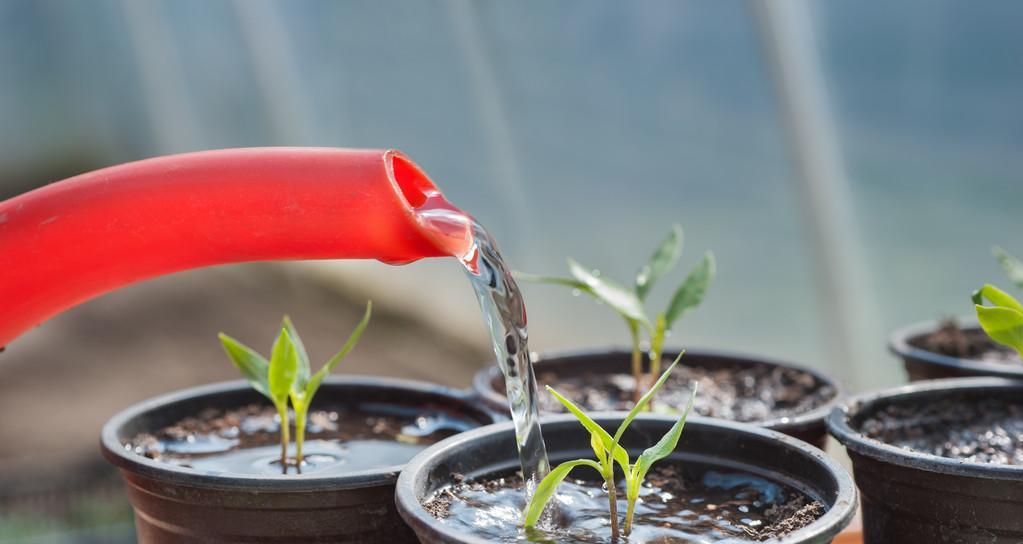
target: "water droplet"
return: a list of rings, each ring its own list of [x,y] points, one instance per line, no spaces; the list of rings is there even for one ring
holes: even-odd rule
[[[510,334],[505,337],[507,351],[509,355],[515,355],[518,351],[519,347],[518,340],[515,335]]]

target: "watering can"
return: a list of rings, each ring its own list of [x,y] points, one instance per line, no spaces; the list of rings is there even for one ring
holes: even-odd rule
[[[428,257],[464,255],[474,246],[467,216],[448,202],[418,166],[399,151],[320,148],[250,148],[208,151],[160,157],[97,170],[39,188],[0,203],[0,347],[41,322],[73,306],[130,283],[178,271],[207,266],[248,261],[351,258],[376,259],[397,265]]]

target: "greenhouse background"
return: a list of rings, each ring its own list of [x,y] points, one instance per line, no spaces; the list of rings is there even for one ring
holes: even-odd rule
[[[642,2],[302,1],[0,0],[0,192],[4,197],[99,167],[164,154],[212,148],[275,145],[399,148],[419,163],[449,198],[489,226],[515,269],[546,274],[562,273],[568,256],[615,278],[629,279],[674,222],[686,228],[684,268],[709,249],[717,255],[718,276],[702,308],[681,320],[670,343],[769,354],[833,373],[855,391],[902,382],[902,367],[886,352],[885,334],[910,322],[971,313],[970,290],[1002,275],[989,251],[996,244],[1023,254],[1018,226],[1023,165],[1023,33],[1023,4],[1004,1],[975,5],[951,1],[790,3],[772,7],[765,2]],[[367,354],[350,369],[467,385],[473,371],[488,362],[487,338],[468,284],[455,262],[431,261],[396,267],[374,262],[255,264],[194,272],[139,285],[85,305],[35,330],[0,356],[0,427],[25,439],[0,446],[0,542],[131,542],[134,534],[116,475],[101,461],[94,441],[100,424],[121,406],[170,389],[234,377],[213,336],[221,328],[265,336],[285,310],[314,330],[313,350],[328,351],[368,297],[382,304],[388,326],[368,336]],[[627,343],[627,332],[613,312],[557,288],[526,285],[532,350]],[[45,433],[24,414],[43,417]]]

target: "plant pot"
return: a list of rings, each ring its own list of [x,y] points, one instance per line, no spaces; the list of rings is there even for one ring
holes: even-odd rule
[[[821,451],[803,442],[769,430],[722,420],[693,416],[687,423],[676,451],[658,464],[683,466],[687,463],[701,463],[722,471],[747,472],[799,490],[821,502],[826,509],[822,516],[808,525],[771,542],[796,543],[828,543],[852,520],[856,507],[856,489],[849,474]],[[458,531],[452,524],[439,521],[423,507],[422,502],[453,482],[453,472],[471,479],[508,473],[518,468],[513,425],[507,422],[463,433],[435,444],[415,457],[397,481],[396,500],[400,514],[415,531],[423,543],[481,544],[495,541]],[[570,415],[544,416],[542,424],[552,465],[574,458],[592,458],[589,433]],[[631,425],[621,441],[633,458],[663,435],[676,422],[672,417],[642,413]],[[621,421],[622,413],[596,413],[593,419],[606,429],[614,430]],[[570,478],[588,478],[596,474],[577,469]]]
[[[154,460],[130,450],[129,442],[140,433],[152,433],[208,409],[234,409],[252,404],[269,405],[267,400],[241,380],[193,388],[144,401],[115,415],[102,429],[101,446],[104,456],[121,470],[135,514],[139,543],[150,544],[213,542],[415,542],[415,537],[394,509],[394,486],[403,464],[335,474],[245,475],[213,472],[189,468]],[[494,414],[464,393],[424,382],[366,377],[328,377],[315,398],[312,410],[358,408],[364,412],[396,406],[436,410],[482,426],[494,421]]]
[[[938,321],[928,321],[910,325],[895,331],[889,339],[889,349],[902,359],[909,381],[915,381],[950,378],[988,376],[1015,379],[1023,379],[1023,363],[1009,355],[994,357],[984,360],[979,357],[969,358],[946,354],[922,347],[925,343],[924,339],[942,329],[943,322]],[[1010,349],[1001,347],[989,340],[975,318],[962,317],[952,321],[969,339],[985,339],[991,350],[1001,353],[1011,353]]]
[[[815,390],[833,392],[810,410],[745,422],[784,433],[823,448],[827,439],[826,419],[829,412],[841,403],[841,389],[836,381],[817,371],[790,364],[757,357],[725,353],[717,350],[687,350],[675,372],[676,376],[683,367],[693,367],[714,371],[734,368],[749,369],[757,367],[781,371],[792,371],[813,380]],[[619,348],[574,351],[540,355],[534,359],[534,370],[541,388],[546,384],[543,376],[564,377],[580,377],[589,375],[629,373],[631,352]],[[491,409],[503,414],[508,412],[503,376],[497,366],[491,366],[478,372],[474,378],[473,388]],[[602,410],[586,404],[585,400],[573,399],[586,410]],[[664,356],[673,361],[679,350],[666,350]],[[703,415],[708,415],[698,402],[695,409]],[[661,390],[667,392],[671,386],[670,382]],[[708,390],[704,386],[701,395]],[[616,409],[628,409],[623,406]]]
[[[1018,544],[1023,538],[1023,466],[973,462],[909,450],[868,437],[862,432],[865,421],[877,414],[895,414],[914,408],[937,410],[952,417],[961,417],[967,423],[975,420],[971,414],[957,415],[955,410],[944,410],[944,402],[954,401],[972,403],[999,402],[1003,399],[1019,402],[1023,395],[1023,383],[996,378],[970,378],[925,382],[856,397],[845,407],[836,409],[829,418],[829,431],[846,447],[853,464],[855,479],[862,495],[862,513],[865,544],[877,544],[899,542],[981,542],[995,544]],[[906,425],[916,436],[926,430],[915,421]],[[953,428],[939,420],[936,424],[943,429]]]

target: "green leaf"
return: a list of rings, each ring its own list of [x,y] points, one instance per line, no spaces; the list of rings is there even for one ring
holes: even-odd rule
[[[568,264],[572,275],[579,281],[586,285],[588,294],[603,302],[627,320],[640,323],[650,329],[650,324],[645,314],[642,303],[635,293],[604,277],[596,276],[573,260],[569,259]]]
[[[977,316],[981,326],[992,339],[1001,344],[1014,348],[1023,356],[1023,312],[1015,309],[1003,307],[990,307],[975,305]]]
[[[615,445],[617,445],[622,435],[638,414],[642,412],[652,399],[655,394],[664,384],[673,370],[686,352],[682,351],[645,394],[641,398],[627,415],[618,428],[612,440]]]
[[[1023,263],[1001,248],[996,246],[993,250],[993,253],[1010,280],[1017,288],[1023,290]]]
[[[272,351],[269,367],[268,383],[271,399],[278,403],[286,401],[290,393],[297,373],[298,357],[297,351],[286,329],[282,328],[280,334],[274,344]]]
[[[573,414],[590,433],[598,438],[605,451],[611,451],[613,459],[617,462],[627,471],[629,467],[629,461],[627,453],[624,449],[616,445],[610,434],[597,424],[586,414],[573,403],[555,390],[551,386],[546,386],[547,390]],[[595,442],[591,439],[591,445]],[[596,448],[594,448],[596,454]]]
[[[689,413],[692,409],[698,386],[695,384],[686,408],[672,428],[654,445],[643,452],[638,459],[633,470],[633,477],[637,484],[643,480],[653,464],[671,454],[675,449],[679,440]]]
[[[527,282],[554,285],[559,285],[569,287],[583,291],[592,296],[596,296],[587,284],[577,279],[549,276],[529,274],[515,271],[517,272],[513,272],[513,277],[518,280]]]
[[[670,330],[677,319],[701,303],[716,272],[716,263],[713,253],[708,251],[675,292],[665,314],[667,329]]]
[[[268,383],[269,362],[262,356],[250,348],[221,332],[218,336],[224,350],[232,362],[238,369],[253,388],[264,396],[272,399]]]
[[[298,358],[298,365],[292,393],[298,393],[303,392],[310,377],[310,363],[308,355],[303,342],[289,317],[285,315],[282,321],[282,328],[287,331],[290,338],[296,350]]]
[[[605,452],[606,452],[601,439],[597,434],[591,432],[590,437],[590,444],[596,458],[600,459],[604,459],[606,456]]]
[[[306,401],[311,403],[311,399],[318,389],[327,375],[337,366],[357,344],[370,319],[372,311],[372,302],[368,301],[364,315],[339,352],[329,359],[327,363],[318,371],[312,376],[305,390]]]
[[[571,470],[579,466],[589,466],[601,473],[601,467],[595,462],[586,458],[562,463],[550,472],[538,485],[526,509],[525,516],[525,527],[534,527],[538,521],[546,505],[554,494],[558,486],[567,477]]]
[[[635,292],[640,300],[644,300],[655,282],[672,269],[680,257],[682,249],[683,232],[681,226],[676,224],[654,252],[647,263],[638,273],[635,280]]]
[[[984,298],[991,302],[994,306],[1012,309],[1023,313],[1023,306],[1015,298],[991,284],[987,284],[974,293],[974,303],[981,305]]]

